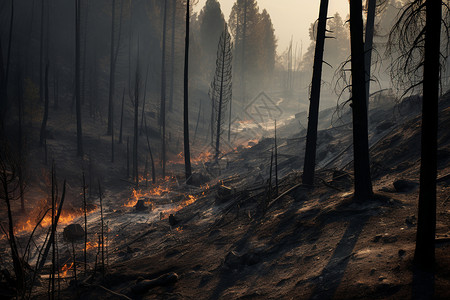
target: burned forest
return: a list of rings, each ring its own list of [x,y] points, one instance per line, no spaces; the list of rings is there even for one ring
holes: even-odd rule
[[[450,299],[450,1],[444,0],[54,0],[0,0],[0,299]]]

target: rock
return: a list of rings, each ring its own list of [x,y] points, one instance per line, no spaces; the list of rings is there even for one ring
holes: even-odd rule
[[[401,179],[399,180],[398,180],[393,183],[394,187],[397,192],[409,192],[413,190],[417,187],[418,187],[418,183],[412,181]]]
[[[84,238],[85,234],[85,232],[80,224],[70,224],[64,228],[63,233],[64,238],[70,241],[80,240],[80,239]]]
[[[406,253],[406,251],[402,249],[401,248],[398,252],[399,257],[403,257]]]
[[[172,214],[170,214],[168,220],[169,218],[169,224],[172,226],[174,226],[178,224],[179,222],[178,218],[177,220],[176,217]]]
[[[146,207],[145,205],[145,201],[141,199],[139,199],[134,207],[135,207],[136,211],[144,211],[148,209],[147,205]]]

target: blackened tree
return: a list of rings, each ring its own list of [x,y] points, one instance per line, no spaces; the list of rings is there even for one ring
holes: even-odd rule
[[[397,21],[394,25],[389,37],[390,52],[397,51],[400,55],[391,66],[391,75],[398,74],[395,78],[401,87],[405,88],[404,94],[414,91],[418,87],[422,86],[423,95],[422,108],[420,186],[419,197],[417,234],[414,261],[417,266],[423,269],[433,269],[435,261],[436,202],[437,151],[438,111],[440,68],[448,54],[449,36],[449,1],[415,0],[407,4],[402,10]],[[441,23],[443,25],[447,34],[443,36],[445,41],[441,41]],[[441,44],[446,44],[447,53],[441,53]],[[443,14],[442,8],[446,8]]]
[[[215,160],[218,161],[220,150],[220,140],[223,130],[226,108],[232,97],[232,46],[231,37],[228,31],[227,25],[226,24],[218,44],[215,75],[210,88],[210,95],[211,99],[214,103],[215,112],[214,113],[216,127],[215,132],[216,141],[215,146]]]
[[[315,166],[318,121],[319,105],[321,82],[324,46],[325,42],[326,27],[328,4],[328,0],[321,0],[319,15],[319,20],[317,34],[317,39],[315,51],[313,73],[310,102],[308,120],[308,124],[305,156],[304,161],[303,184],[313,186]]]

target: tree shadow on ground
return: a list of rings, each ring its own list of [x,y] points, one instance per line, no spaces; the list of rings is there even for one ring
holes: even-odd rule
[[[327,265],[324,268],[318,278],[318,282],[315,287],[310,298],[311,299],[332,299],[343,278],[346,269],[353,250],[364,227],[370,217],[369,213],[368,215],[357,216],[355,215],[351,220],[345,232],[337,245],[335,250]]]
[[[435,277],[434,272],[430,271],[424,271],[417,267],[414,267],[413,270],[412,294],[412,299],[434,299],[435,283]]]

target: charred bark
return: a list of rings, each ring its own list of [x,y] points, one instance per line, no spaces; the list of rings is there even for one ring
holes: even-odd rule
[[[372,197],[372,188],[369,158],[368,133],[366,94],[365,72],[364,68],[365,62],[363,37],[362,0],[350,0],[350,28],[351,50],[351,65],[352,87],[352,97],[353,131],[354,165],[355,182],[354,195],[356,201],[366,201]]]
[[[40,131],[40,145],[43,146],[46,139],[46,127],[48,118],[49,108],[49,94],[48,79],[49,63],[47,62],[45,70],[45,80],[44,78],[45,86],[45,94],[44,109],[44,113]]]
[[[312,84],[308,120],[308,126],[307,133],[303,175],[302,181],[304,185],[313,186],[316,160],[317,133],[320,95],[322,70],[324,46],[325,42],[326,25],[328,5],[329,0],[321,0],[319,14],[319,19],[314,60]]]
[[[161,148],[162,166],[162,178],[166,177],[165,176],[166,154],[166,93],[166,72],[165,68],[166,52],[166,47],[167,15],[167,1],[164,1],[164,12],[163,23],[162,46],[162,56],[161,79],[161,90],[160,113],[160,126],[162,134],[161,135],[161,142],[162,150]]]
[[[433,269],[435,261],[435,242],[436,220],[436,188],[437,166],[437,147],[439,84],[440,52],[442,8],[441,1],[435,1],[427,0],[425,6],[426,14],[425,37],[425,51],[423,65],[423,87],[421,153],[420,182],[418,218],[416,245],[414,257],[415,264],[424,269]]]
[[[188,84],[189,80],[188,76],[189,72],[188,64],[189,60],[189,40],[190,6],[190,0],[187,0],[186,7],[186,25],[185,48],[184,73],[184,103],[183,107],[184,141],[184,147],[185,169],[185,173],[186,183],[189,184],[191,183],[191,177],[192,173],[191,168],[190,154],[189,135],[189,106],[188,99],[189,101],[188,88]]]
[[[75,61],[76,69],[75,78],[76,86],[75,90],[76,98],[76,110],[77,132],[77,155],[81,157],[83,156],[82,128],[81,119],[81,102],[80,95],[81,97],[80,90],[80,11],[81,13],[80,4],[80,0],[75,0],[76,10],[76,35],[75,39],[76,55]]]

